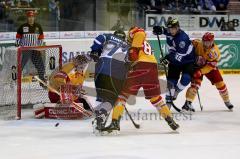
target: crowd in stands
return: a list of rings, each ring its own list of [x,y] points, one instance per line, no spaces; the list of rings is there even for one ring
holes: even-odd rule
[[[142,7],[145,11],[149,11],[164,12],[166,11],[188,13],[198,13],[210,11],[213,12],[219,11],[223,11],[227,10],[227,5],[228,7],[229,0],[137,0],[138,3],[140,7]]]
[[[71,26],[73,27],[76,25],[75,29],[84,28],[84,13],[89,14],[86,10],[83,14],[86,5],[83,4],[84,0],[70,0],[66,1],[60,0],[0,0],[0,31],[15,30],[17,26],[25,20],[24,16],[27,9],[36,9],[38,15],[38,19],[43,26],[48,28],[44,30],[56,30],[64,28],[67,30],[72,30]],[[195,14],[228,14],[228,5],[230,0],[131,0],[131,2],[134,2],[134,5],[128,5],[132,7],[135,5],[139,13],[139,19],[144,18],[144,13],[155,13],[159,14],[164,13]],[[120,15],[116,22],[112,25],[110,29],[114,30],[117,28],[125,29]],[[234,30],[233,22],[229,21],[224,23],[221,28],[221,30]],[[116,4],[119,4],[119,2],[124,2],[122,8],[126,8],[128,0],[122,1],[118,0]],[[127,13],[129,13],[131,9],[129,6],[127,11],[123,10],[118,14],[126,13],[126,17],[129,17]],[[112,3],[117,0],[108,0]],[[116,10],[116,7],[113,7],[113,10]],[[93,4],[94,0],[91,1]],[[72,23],[69,25],[67,24]]]
[[[7,27],[15,26],[16,27],[21,23],[23,22],[25,15],[26,11],[30,10],[34,10],[37,13],[38,17],[42,17],[45,15],[46,18],[41,18],[43,22],[45,20],[51,22],[50,27],[55,28],[57,28],[58,23],[60,20],[60,3],[59,5],[60,0],[0,0],[0,25],[3,24],[7,25]]]

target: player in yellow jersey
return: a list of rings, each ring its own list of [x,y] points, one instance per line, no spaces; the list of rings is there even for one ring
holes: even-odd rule
[[[65,100],[70,100],[74,101],[78,103],[83,103],[84,108],[86,109],[90,109],[89,103],[86,100],[82,95],[81,97],[82,87],[85,78],[84,71],[85,68],[88,62],[88,60],[86,56],[82,55],[79,55],[73,59],[72,62],[67,63],[62,66],[61,70],[57,70],[53,72],[50,76],[49,81],[50,86],[61,93],[61,97],[57,94],[51,91],[48,92],[49,100],[53,103],[65,102]]]
[[[192,107],[191,103],[192,103],[195,98],[197,91],[201,85],[202,80],[204,76],[211,81],[212,84],[215,85],[219,92],[225,104],[229,110],[233,109],[233,105],[230,102],[229,95],[226,84],[225,84],[217,66],[217,64],[220,58],[220,51],[218,47],[214,42],[214,34],[209,32],[207,32],[203,35],[202,40],[193,40],[193,46],[194,46],[197,57],[196,63],[199,68],[195,71],[191,84],[191,87],[187,89],[186,97],[186,101],[183,107],[181,108],[184,110],[191,111],[195,111]]]
[[[168,107],[165,103],[160,95],[160,86],[158,78],[157,62],[154,55],[153,56],[152,50],[150,44],[146,40],[146,34],[144,30],[140,28],[136,27],[131,27],[128,33],[128,42],[131,46],[128,53],[128,60],[132,63],[130,71],[128,72],[126,81],[123,89],[117,100],[113,109],[112,122],[109,126],[102,129],[102,132],[110,133],[114,131],[120,131],[120,120],[125,108],[126,101],[130,95],[136,95],[141,87],[143,88],[146,100],[148,98],[154,107],[158,110],[160,114],[167,122],[170,127],[175,131],[179,126],[173,119],[172,115]]]

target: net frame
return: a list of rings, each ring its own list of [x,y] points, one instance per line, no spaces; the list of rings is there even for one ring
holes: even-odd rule
[[[63,67],[62,66],[62,46],[60,45],[49,45],[47,46],[37,46],[23,47],[19,47],[17,50],[17,110],[16,119],[19,120],[22,118],[22,98],[21,100],[22,94],[22,90],[21,92],[22,86],[22,69],[23,71],[22,64],[22,55],[24,52],[25,51],[30,50],[43,51],[50,48],[59,48],[59,58],[58,60],[59,64],[59,68]]]

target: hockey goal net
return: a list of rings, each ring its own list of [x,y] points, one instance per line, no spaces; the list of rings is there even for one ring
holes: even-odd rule
[[[34,104],[40,103],[44,103],[49,102],[48,95],[48,90],[37,81],[33,77],[37,76],[41,79],[47,82],[50,75],[55,69],[61,67],[62,63],[62,49],[61,45],[52,45],[50,46],[26,47],[22,47],[18,48],[14,47],[7,48],[4,55],[2,68],[0,68],[0,119],[21,119],[23,114],[22,112],[23,108],[32,108]]]

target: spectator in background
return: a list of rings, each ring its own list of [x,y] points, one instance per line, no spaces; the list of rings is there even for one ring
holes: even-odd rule
[[[142,8],[144,10],[150,10],[151,9],[150,4],[150,0],[137,0],[138,5],[139,3],[140,8]]]
[[[5,3],[6,2],[2,1],[0,3],[0,20],[4,18],[5,16],[5,9],[6,5],[5,7]]]
[[[199,13],[201,11],[201,7],[199,3],[199,0],[182,0],[182,2],[183,10],[194,13]]]
[[[233,21],[229,21],[228,24],[228,31],[236,31],[234,25]]]
[[[17,4],[17,7],[24,7],[22,8],[26,7],[30,7],[30,2],[31,4],[32,0],[16,0]]]
[[[5,0],[7,6],[12,7],[16,6],[15,5],[15,1],[13,0]]]
[[[115,31],[116,30],[125,30],[124,26],[122,24],[120,19],[118,19],[116,23],[116,24],[110,29]]]
[[[229,2],[229,0],[212,0],[217,10],[222,11],[222,10],[226,10]]]
[[[150,6],[152,10],[156,10],[157,12],[161,13],[163,8],[163,0],[150,0]]]
[[[169,0],[167,3],[167,9],[173,11],[177,10],[178,6],[178,1],[176,0]]]
[[[60,18],[60,11],[59,0],[50,0],[49,3],[49,11],[50,15],[49,16],[52,26],[54,26],[55,30],[58,31],[58,29]]]
[[[209,10],[215,12],[216,10],[216,8],[212,0],[200,0],[199,2],[201,10]]]
[[[222,31],[236,31],[234,25],[233,21],[229,21],[227,22],[223,22],[220,29]]]
[[[152,11],[158,11],[156,12],[161,13],[162,11],[165,0],[137,0],[137,2],[143,10],[147,11],[151,10]]]

